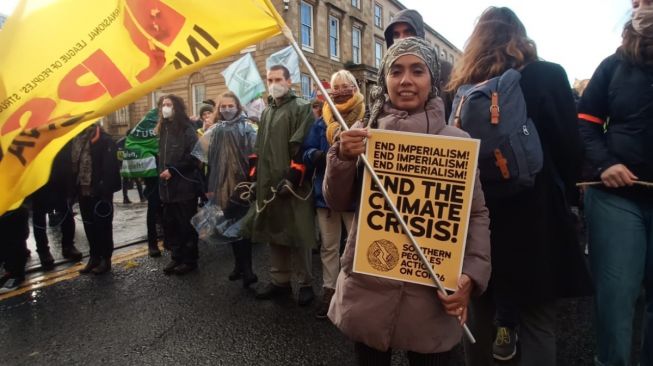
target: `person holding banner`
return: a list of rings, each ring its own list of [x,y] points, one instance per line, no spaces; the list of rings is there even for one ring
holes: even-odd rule
[[[314,121],[309,102],[296,96],[290,88],[292,84],[289,70],[281,65],[274,65],[267,71],[267,83],[269,92],[268,107],[262,112],[256,143],[257,160],[255,168],[256,172],[256,201],[249,213],[252,217],[251,227],[247,229],[252,241],[270,244],[270,270],[271,282],[258,290],[256,297],[265,300],[291,294],[291,275],[295,272],[299,281],[298,305],[303,306],[309,305],[315,297],[312,287],[311,258],[311,249],[315,247],[315,226],[312,194],[312,188],[305,176],[306,168],[302,160],[303,151],[302,145]]]
[[[342,267],[327,317],[349,338],[354,341],[359,365],[390,365],[392,348],[406,350],[411,365],[445,365],[452,357],[451,350],[460,342],[470,296],[483,294],[490,276],[489,218],[480,183],[477,177],[472,197],[468,231],[461,274],[458,280],[458,290],[448,297],[429,286],[360,274],[352,271],[359,217],[357,212],[341,261]],[[366,128],[359,122],[353,128],[340,134],[340,140],[335,142],[328,152],[326,174],[323,186],[325,201],[334,210],[344,211],[361,200],[362,166],[357,163],[357,157],[365,151],[366,139],[377,129],[461,137],[469,137],[465,132],[446,125],[444,117],[444,107],[437,88],[440,69],[438,58],[432,46],[422,38],[411,37],[395,41],[383,58],[375,89],[371,91],[370,116]]]
[[[249,207],[249,202],[241,198],[241,194],[249,190],[248,179],[249,157],[253,152],[256,140],[256,132],[248,121],[243,112],[243,107],[234,92],[227,91],[220,95],[217,108],[217,117],[218,121],[211,131],[207,157],[208,174],[208,198],[223,210],[225,218],[230,222],[229,227],[242,224],[241,220],[247,212]],[[234,268],[227,278],[231,281],[242,279],[243,287],[248,287],[259,280],[252,270],[252,245],[249,239],[240,237],[230,243],[234,256]]]
[[[163,207],[163,219],[165,240],[171,249],[172,255],[171,261],[163,269],[164,274],[169,275],[174,274],[183,275],[196,269],[198,256],[198,237],[190,221],[197,211],[198,195],[201,184],[199,177],[199,161],[190,154],[197,141],[195,129],[186,113],[186,108],[184,102],[180,97],[171,94],[164,97],[160,102],[159,108],[160,112],[159,121],[155,129],[159,137],[159,192]]]
[[[645,295],[645,314],[641,324],[643,330],[640,361],[641,366],[653,366],[653,187],[653,87],[653,0],[634,0],[632,19],[624,26],[621,46],[598,66],[580,100],[578,110],[579,129],[584,142],[586,159],[592,173],[589,177],[594,183],[585,191],[585,211],[588,225],[590,262],[596,294],[595,298],[596,326],[596,365],[630,365],[636,304],[644,288]]]
[[[535,174],[533,185],[516,192],[499,194],[487,189],[485,196],[491,219],[492,277],[487,294],[471,303],[470,327],[476,336],[476,344],[465,343],[467,365],[494,365],[493,357],[506,360],[512,358],[516,352],[516,339],[518,334],[521,350],[520,365],[556,365],[556,300],[561,297],[585,296],[591,294],[589,276],[578,241],[567,195],[575,184],[580,167],[582,146],[577,127],[574,103],[566,73],[560,65],[539,60],[535,43],[528,37],[523,23],[511,9],[504,7],[490,7],[482,13],[469,39],[461,60],[455,67],[448,89],[452,91],[466,85],[476,85],[515,69],[521,75],[518,83],[521,94],[512,95],[523,100],[527,114],[536,128],[543,159],[542,169]],[[491,115],[489,110],[487,115],[475,115],[478,120],[466,122],[491,125]],[[508,95],[496,93],[497,103],[502,103]],[[506,163],[499,150],[497,168]],[[493,181],[493,188],[501,188],[502,181]],[[498,329],[494,333],[495,312]]]

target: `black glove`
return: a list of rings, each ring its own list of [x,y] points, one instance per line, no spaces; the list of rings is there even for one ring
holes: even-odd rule
[[[257,154],[250,154],[248,157],[249,165],[247,179],[251,182],[255,182],[257,178],[257,166],[258,158]]]
[[[250,201],[251,197],[244,197],[250,189],[250,185],[241,184],[235,189],[230,196],[227,206],[224,210],[224,215],[227,219],[236,218],[242,217],[248,210],[250,205]]]
[[[290,195],[290,190],[295,191],[296,193],[296,188],[301,186],[304,178],[304,174],[306,169],[304,165],[293,162],[291,162],[291,165],[286,171],[283,178],[281,180],[277,185],[276,190],[278,196],[283,197]]]
[[[324,169],[326,165],[326,154],[321,150],[315,150],[311,155],[311,159],[312,163],[316,170],[320,171],[324,170]]]

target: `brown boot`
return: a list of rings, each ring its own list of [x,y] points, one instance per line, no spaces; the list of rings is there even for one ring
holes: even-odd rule
[[[323,290],[323,294],[322,298],[315,315],[317,319],[325,319],[327,316],[332,297],[333,297],[335,290],[330,288],[324,287]]]

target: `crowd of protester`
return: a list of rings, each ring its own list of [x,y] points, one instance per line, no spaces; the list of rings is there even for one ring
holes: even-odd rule
[[[485,9],[468,40],[460,62],[453,66],[439,59],[436,51],[424,38],[424,25],[418,12],[408,9],[397,14],[384,32],[388,48],[380,64],[376,85],[365,98],[351,72],[339,69],[325,84],[337,110],[333,110],[321,95],[311,101],[294,95],[289,69],[279,64],[267,70],[268,104],[255,124],[236,95],[228,91],[201,106],[197,124],[188,116],[184,101],[176,95],[164,95],[157,104],[158,177],[146,178],[141,200],[146,200],[149,256],[161,257],[156,226],[157,218],[163,223],[163,241],[172,258],[162,271],[167,275],[183,275],[198,269],[198,233],[190,222],[200,206],[219,207],[222,216],[220,230],[233,251],[234,266],[227,278],[248,287],[259,281],[252,264],[252,243],[268,244],[270,282],[257,286],[255,297],[261,300],[292,296],[291,279],[297,279],[297,303],[304,307],[314,302],[316,285],[312,273],[312,252],[320,243],[322,282],[315,317],[328,318],[354,343],[358,365],[390,365],[393,349],[406,351],[410,365],[447,365],[454,347],[463,341],[466,365],[492,365],[495,360],[511,360],[520,348],[520,365],[556,365],[556,300],[566,297],[594,296],[596,323],[596,365],[629,365],[636,299],[644,288],[646,300],[640,365],[653,365],[653,152],[653,0],[633,0],[633,17],[624,27],[622,45],[601,63],[582,93],[574,95],[563,67],[539,58],[536,46],[515,12],[502,6]],[[464,124],[460,126],[454,98],[460,90],[503,75],[510,70],[516,70],[526,112],[537,132],[542,161],[530,186],[511,195],[496,195],[496,183],[478,173],[474,188],[464,258],[457,290],[447,295],[430,287],[352,272],[363,168],[358,158],[365,150],[367,138],[377,129],[460,137],[469,137]],[[57,154],[48,183],[17,208],[0,217],[4,243],[0,259],[6,270],[0,294],[18,288],[26,274],[29,205],[38,255],[44,270],[55,267],[45,229],[45,213],[56,210],[62,235],[62,256],[76,262],[83,258],[74,245],[73,201],[77,201],[91,252],[87,263],[79,272],[100,275],[111,271],[113,194],[122,188],[115,143],[96,123],[80,133]],[[576,231],[577,220],[569,206],[583,207],[589,241],[587,262]],[[465,322],[477,338],[474,345],[462,336]],[[205,152],[201,160],[193,152],[198,146]],[[335,114],[340,115],[349,129],[343,130]],[[346,245],[340,248],[344,232]]]

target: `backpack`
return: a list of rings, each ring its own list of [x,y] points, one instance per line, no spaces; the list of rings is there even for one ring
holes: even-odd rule
[[[451,114],[449,123],[469,133],[471,137],[481,140],[478,161],[481,181],[485,195],[489,197],[498,198],[510,196],[534,186],[536,176],[543,168],[543,151],[537,130],[533,122],[527,115],[526,103],[520,85],[521,74],[518,70],[510,69],[499,76],[474,85],[463,85],[457,91],[453,104],[455,113]]]

